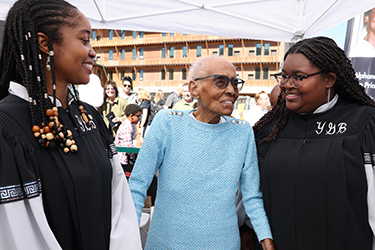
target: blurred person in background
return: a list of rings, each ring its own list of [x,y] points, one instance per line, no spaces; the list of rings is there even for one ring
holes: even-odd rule
[[[189,83],[185,83],[182,88],[182,99],[173,106],[173,109],[178,110],[186,110],[193,109],[197,107],[197,102],[191,94],[189,88]]]
[[[131,77],[127,76],[123,79],[122,83],[122,87],[121,90],[123,90],[119,92],[119,94],[122,98],[126,99],[129,104],[132,103],[138,103],[138,96],[136,92],[133,92],[133,83]]]
[[[180,101],[182,97],[181,98],[182,92],[182,84],[179,84],[176,88],[175,92],[171,93],[167,98],[165,106],[165,108],[172,108],[176,103]]]
[[[140,123],[140,129],[139,133],[141,134],[142,141],[146,134],[149,126],[150,107],[151,97],[149,93],[146,89],[142,88],[141,88],[139,89],[138,90],[138,99],[140,103],[139,104],[142,109],[142,117]]]
[[[104,92],[105,96],[103,105],[101,106],[100,111],[107,126],[112,132],[115,137],[118,128],[121,124],[126,118],[125,109],[128,103],[126,100],[118,95],[118,89],[115,82],[109,79],[104,86]]]
[[[154,98],[151,100],[150,105],[150,109],[149,124],[151,124],[156,113],[160,111],[160,110],[164,108],[165,102],[164,97],[164,93],[162,90],[158,90],[155,94]]]
[[[268,112],[268,108],[270,105],[269,98],[268,94],[264,91],[261,91],[257,93],[254,98],[255,98],[256,106],[252,107],[248,113],[244,114],[244,119],[248,121],[252,126],[266,113]]]

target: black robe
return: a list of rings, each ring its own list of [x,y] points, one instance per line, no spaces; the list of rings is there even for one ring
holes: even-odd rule
[[[31,117],[28,102],[14,95],[9,95],[0,101],[0,189],[7,195],[0,197],[0,204],[15,202],[24,199],[31,199],[42,194],[44,211],[48,224],[62,249],[109,249],[109,242],[111,227],[111,191],[112,170],[110,159],[115,150],[111,134],[107,129],[99,113],[91,105],[83,104],[85,108],[93,117],[92,125],[90,129],[83,123],[76,101],[70,101],[68,109],[59,108],[59,119],[63,121],[64,126],[71,130],[78,149],[77,152],[65,154],[60,148],[47,149],[39,145],[33,135]],[[18,187],[18,193],[13,192]]]
[[[364,170],[365,158],[374,166],[372,155],[375,153],[375,108],[352,103],[340,99],[333,108],[323,113],[308,115],[302,115],[290,112],[290,117],[284,129],[279,132],[277,139],[269,143],[260,143],[261,139],[271,132],[273,124],[269,124],[256,134],[261,180],[261,187],[263,194],[265,207],[273,233],[275,248],[281,250],[371,250],[372,238],[372,232],[368,222],[367,189],[366,175]]]

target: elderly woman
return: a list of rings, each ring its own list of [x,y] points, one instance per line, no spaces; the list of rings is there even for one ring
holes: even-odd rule
[[[261,181],[266,211],[271,225],[276,249],[281,250],[349,250],[356,249],[367,250],[374,249],[375,211],[374,157],[375,151],[375,104],[359,84],[352,67],[344,52],[330,38],[319,37],[300,41],[285,54],[282,72],[275,75],[281,89],[281,93],[275,106],[254,127],[257,142]]]
[[[191,93],[199,100],[198,110],[177,111],[161,110],[156,116],[141,149],[135,166],[129,181],[139,220],[143,206],[147,189],[151,182],[155,172],[159,169],[157,195],[154,212],[145,249],[163,249],[196,250],[209,249],[236,250],[240,249],[240,241],[235,204],[235,200],[239,182],[241,183],[244,204],[264,249],[273,249],[272,237],[263,206],[262,195],[259,190],[259,177],[256,150],[252,129],[248,123],[230,117],[235,102],[245,81],[237,78],[234,66],[223,57],[211,56],[199,60],[191,66],[189,86]]]

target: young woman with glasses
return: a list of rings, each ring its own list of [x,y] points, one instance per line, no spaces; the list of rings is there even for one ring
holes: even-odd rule
[[[300,41],[290,48],[284,58],[283,71],[275,76],[280,86],[281,92],[275,105],[254,127],[256,137],[261,178],[261,184],[266,210],[274,237],[275,248],[279,250],[333,250],[354,249],[369,250],[374,249],[375,211],[375,185],[374,181],[375,149],[375,104],[359,84],[349,60],[343,50],[339,48],[333,40],[323,37],[318,37]]]

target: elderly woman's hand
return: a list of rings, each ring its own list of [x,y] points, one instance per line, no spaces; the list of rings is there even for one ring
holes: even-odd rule
[[[270,239],[269,238],[262,240],[261,243],[263,250],[275,250],[273,243],[274,242]]]

